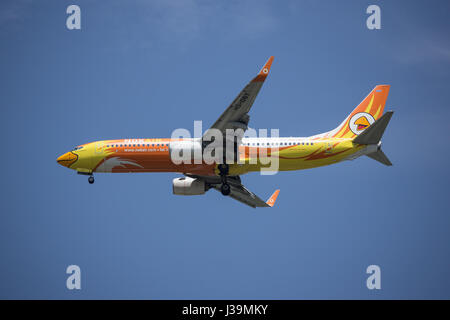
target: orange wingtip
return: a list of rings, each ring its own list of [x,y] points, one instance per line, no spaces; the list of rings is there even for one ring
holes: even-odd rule
[[[253,80],[254,81],[264,81],[268,75],[270,71],[271,66],[274,59],[274,56],[271,56],[267,61],[258,74]]]
[[[278,188],[267,201],[267,202],[265,203],[271,207],[273,207],[276,201],[280,191]]]

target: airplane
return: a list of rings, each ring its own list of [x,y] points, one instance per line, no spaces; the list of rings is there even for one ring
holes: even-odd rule
[[[381,139],[394,111],[383,113],[390,87],[389,85],[377,85],[345,119],[339,126],[327,132],[308,137],[247,137],[242,133],[247,130],[250,118],[249,113],[255,99],[269,73],[274,57],[271,56],[256,76],[250,81],[211,127],[201,138],[179,139],[164,138],[160,139],[121,139],[97,141],[80,145],[57,158],[57,163],[65,167],[76,170],[78,174],[88,175],[88,183],[94,183],[94,173],[162,172],[176,172],[184,175],[172,180],[174,195],[201,195],[212,189],[254,208],[259,207],[273,207],[280,191],[275,191],[266,202],[242,185],[240,176],[249,172],[256,172],[269,167],[261,158],[270,156],[278,160],[277,171],[303,170],[332,164],[347,160],[352,160],[365,155],[387,166],[393,165],[381,149]],[[210,162],[202,160],[192,163],[174,163],[173,154],[187,149],[190,158],[194,157],[195,151],[203,150],[209,145],[205,137],[207,132],[215,130],[224,134],[228,128],[241,132],[233,141],[234,158],[231,162],[226,159]],[[225,151],[225,141],[224,137],[223,147]]]

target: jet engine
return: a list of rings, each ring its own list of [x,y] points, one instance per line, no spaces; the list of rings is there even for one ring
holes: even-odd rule
[[[173,180],[173,194],[178,195],[201,195],[205,193],[206,191],[206,186],[205,181],[194,178],[188,177],[180,177],[182,178],[177,178]]]

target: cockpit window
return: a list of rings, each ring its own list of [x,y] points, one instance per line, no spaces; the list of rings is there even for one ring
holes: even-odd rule
[[[80,147],[76,147],[71,151],[74,151],[79,150],[83,148],[83,146],[78,146]]]

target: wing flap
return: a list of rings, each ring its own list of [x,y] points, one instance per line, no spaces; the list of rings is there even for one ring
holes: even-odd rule
[[[281,190],[276,190],[272,195],[267,201],[263,201],[262,199],[242,185],[236,185],[230,184],[231,191],[229,197],[230,197],[253,208],[260,207],[273,207],[280,191]],[[220,184],[217,184],[212,187],[220,193],[221,187],[220,189]]]
[[[249,190],[243,185],[239,176],[228,176],[228,183],[230,186],[230,197],[253,208],[260,207],[272,207],[274,206],[280,191],[278,188],[267,201],[264,201],[255,194]],[[185,175],[192,178],[199,179],[205,181],[207,185],[211,188],[215,189],[216,191],[221,192],[221,178],[218,176],[206,176],[186,174]]]

